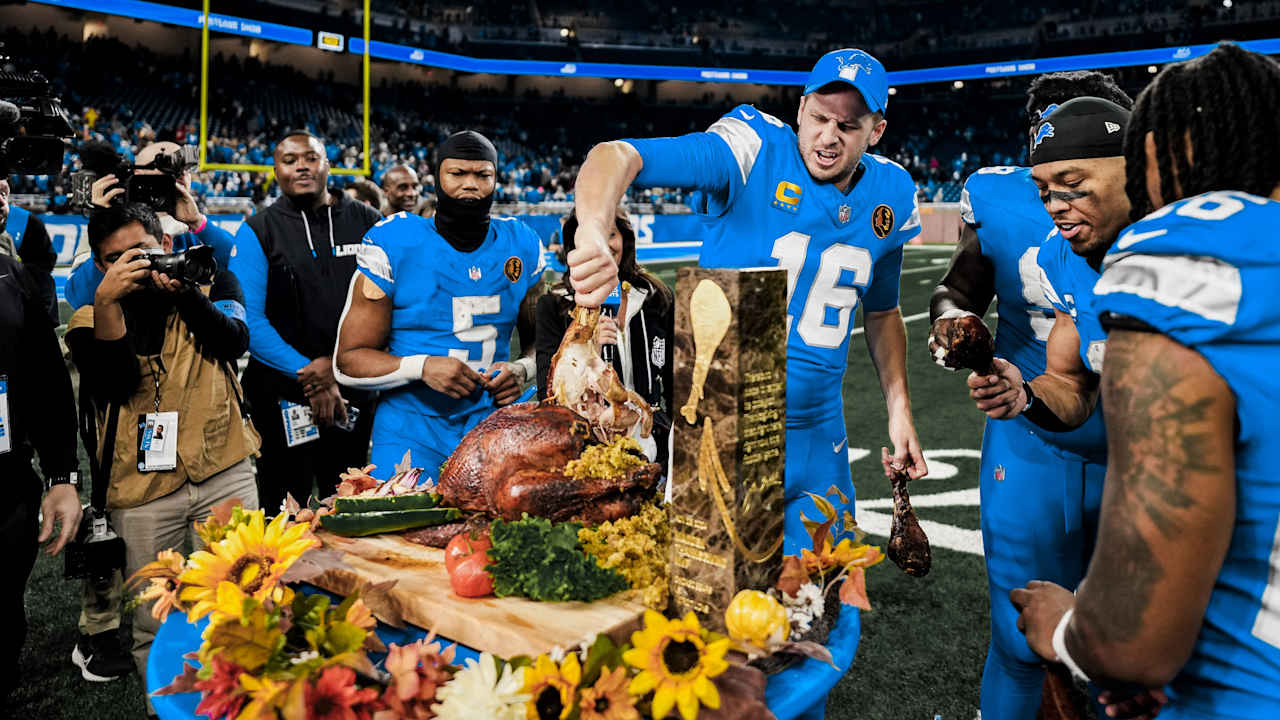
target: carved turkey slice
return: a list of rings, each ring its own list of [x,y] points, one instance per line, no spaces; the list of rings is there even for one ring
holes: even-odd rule
[[[594,337],[601,310],[574,306],[572,322],[550,364],[548,401],[566,407],[586,419],[600,442],[608,442],[618,435],[629,434],[638,424],[642,437],[649,437],[652,427],[652,411],[642,397],[622,384],[611,364],[602,358]]]

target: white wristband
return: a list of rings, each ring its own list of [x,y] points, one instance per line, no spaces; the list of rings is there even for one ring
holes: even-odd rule
[[[521,357],[511,364],[521,367],[524,372],[524,382],[529,382],[535,378],[537,370],[536,362],[533,358],[527,357]]]
[[[387,390],[402,386],[412,382],[421,380],[424,366],[428,356],[424,354],[401,357],[398,369],[385,375],[374,377],[352,377],[341,372],[336,361],[333,365],[335,377],[339,383],[345,386],[370,390]]]
[[[1059,660],[1070,670],[1073,675],[1087,683],[1092,681],[1071,657],[1065,645],[1065,634],[1066,628],[1074,613],[1074,609],[1068,609],[1061,618],[1052,635],[1052,647]]]

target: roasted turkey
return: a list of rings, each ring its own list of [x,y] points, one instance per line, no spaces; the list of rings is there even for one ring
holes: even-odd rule
[[[601,310],[574,306],[573,319],[550,365],[548,401],[570,409],[590,422],[593,435],[602,442],[607,442],[619,435],[628,434],[638,426],[642,437],[650,436],[653,420],[652,411],[643,398],[623,385],[611,364],[603,360],[594,337]]]
[[[524,513],[556,520],[578,520],[594,524],[633,515],[653,493],[662,470],[657,463],[645,463],[619,476],[578,480],[567,477],[562,470],[569,461],[577,459],[594,439],[590,422],[570,409],[546,402],[514,404],[497,410],[466,435],[441,470],[437,490],[447,505],[513,521]]]

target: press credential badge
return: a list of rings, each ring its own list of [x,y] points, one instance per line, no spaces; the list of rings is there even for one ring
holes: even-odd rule
[[[319,438],[319,428],[314,424],[310,407],[287,401],[282,399],[280,403],[287,447],[292,447],[314,441]]]
[[[142,472],[169,471],[176,469],[176,462],[178,423],[178,411],[147,413],[139,416],[138,435],[138,470]]]
[[[11,451],[12,443],[12,436],[9,410],[7,376],[0,375],[0,456]]]

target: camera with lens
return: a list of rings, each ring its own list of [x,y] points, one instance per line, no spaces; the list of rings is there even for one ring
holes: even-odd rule
[[[211,283],[217,267],[212,246],[200,245],[175,253],[165,253],[160,249],[143,250],[144,256],[150,261],[150,269],[158,273],[164,273],[170,278],[188,285],[202,285]]]
[[[62,170],[65,144],[74,134],[74,129],[59,99],[52,94],[48,81],[38,72],[13,72],[0,70],[0,175],[14,174],[33,175],[58,175]]]
[[[86,505],[83,509],[82,519],[75,538],[66,546],[65,555],[64,577],[68,579],[88,578],[100,582],[111,576],[116,571],[125,568],[125,543],[111,528],[104,511],[98,511],[91,505]]]
[[[92,208],[92,184],[102,177],[111,173],[126,191],[112,199],[113,204],[142,203],[157,212],[174,213],[177,201],[176,182],[188,169],[199,165],[198,149],[193,146],[182,146],[174,152],[158,154],[150,164],[136,165],[116,153],[109,144],[102,141],[85,142],[81,150],[81,159],[85,169],[72,174],[72,206],[87,212]],[[139,174],[138,170],[158,171]]]

